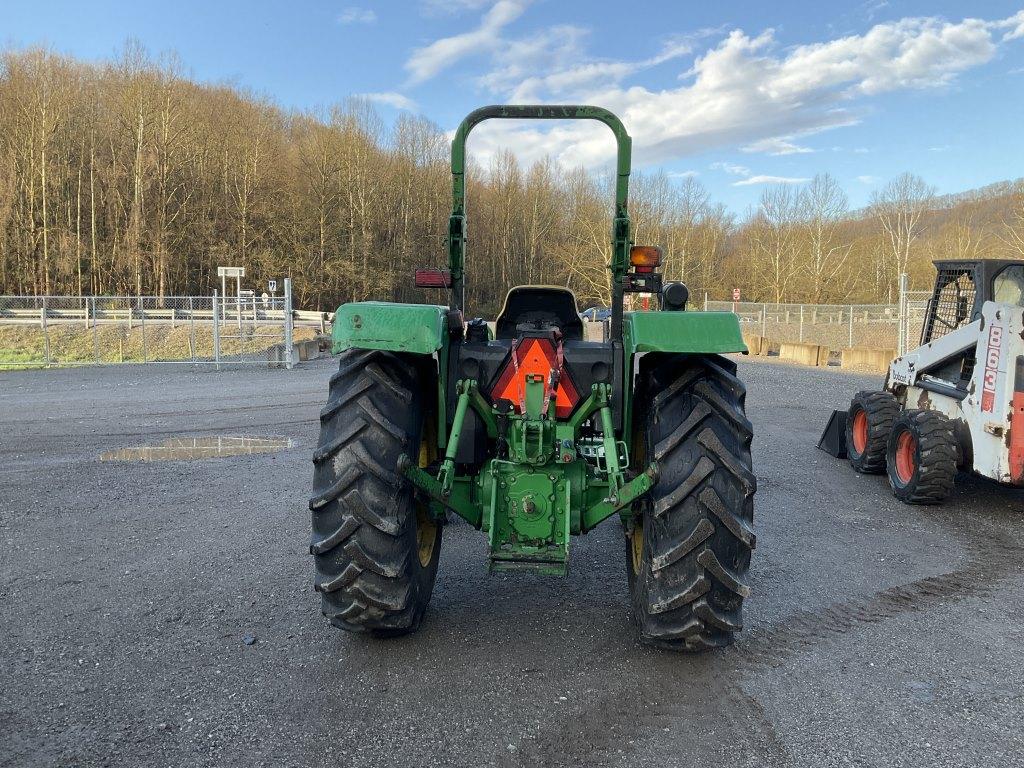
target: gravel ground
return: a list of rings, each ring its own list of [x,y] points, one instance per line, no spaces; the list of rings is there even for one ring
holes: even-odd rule
[[[622,535],[613,523],[575,541],[569,578],[485,575],[485,538],[463,523],[446,527],[440,572],[430,611],[418,635],[378,642],[332,630],[320,615],[308,553],[308,498],[317,419],[334,362],[321,360],[291,372],[260,369],[213,373],[138,366],[0,373],[0,766],[240,766],[604,766],[1004,766],[1024,764],[1024,666],[1021,661],[1024,578],[1021,574],[1024,494],[964,476],[942,508],[911,508],[895,502],[883,478],[862,477],[814,447],[831,408],[844,406],[855,390],[880,384],[876,377],[741,359],[755,435],[757,536],[745,630],[732,648],[691,658],[639,646],[628,618]],[[291,437],[296,447],[276,453],[190,461],[100,463],[99,453],[185,435]]]

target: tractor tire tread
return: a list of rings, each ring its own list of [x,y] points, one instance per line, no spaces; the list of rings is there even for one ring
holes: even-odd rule
[[[435,580],[437,553],[428,569],[421,565],[416,551],[415,506],[411,488],[396,471],[399,458],[417,448],[421,415],[416,389],[416,371],[410,362],[395,353],[373,350],[349,350],[341,355],[338,371],[330,379],[328,403],[321,412],[321,433],[314,455],[314,491],[311,499],[312,527],[310,550],[315,562],[314,588],[320,593],[323,612],[337,628],[386,636],[408,633],[418,628]]]
[[[860,474],[880,474],[885,472],[887,445],[893,422],[902,410],[896,398],[889,391],[860,391],[852,398],[849,410],[846,439],[848,459],[852,467]],[[857,454],[852,441],[853,418],[857,410],[864,410],[868,420],[868,435],[866,447],[862,453]]]
[[[648,453],[658,463],[659,475],[644,512],[644,556],[639,573],[633,570],[631,555],[627,557],[633,601],[633,613],[644,642],[683,651],[700,651],[727,645],[742,626],[742,602],[751,592],[744,579],[756,540],[753,530],[753,498],[757,485],[751,462],[752,425],[745,415],[745,387],[735,374],[735,366],[721,358],[667,357],[642,373],[644,392],[652,393],[645,411]]]
[[[954,488],[957,471],[958,450],[952,422],[943,414],[928,410],[909,409],[902,412],[895,421],[887,448],[888,472],[891,487],[898,498],[908,504],[936,504],[947,498]],[[895,479],[893,466],[896,436],[905,429],[912,430],[918,442],[919,462],[915,476],[909,484],[902,485]]]

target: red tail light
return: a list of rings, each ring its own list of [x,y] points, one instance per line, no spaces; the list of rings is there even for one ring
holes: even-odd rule
[[[448,270],[432,268],[418,269],[415,272],[415,286],[421,288],[450,288],[452,284],[451,274]]]
[[[513,348],[514,361],[511,357],[503,368],[499,377],[490,394],[492,402],[503,398],[512,402],[517,412],[521,412],[521,404],[524,398],[526,377],[532,375],[540,376],[547,386],[550,379],[550,374],[558,364],[558,355],[554,343],[546,339],[526,338]],[[559,384],[555,394],[556,412],[557,418],[567,418],[580,399],[574,384],[562,365],[559,375]]]

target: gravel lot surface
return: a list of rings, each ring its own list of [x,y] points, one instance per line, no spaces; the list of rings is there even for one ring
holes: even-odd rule
[[[862,477],[814,447],[831,408],[845,406],[854,390],[878,386],[880,378],[741,359],[755,432],[757,546],[743,632],[732,648],[691,658],[639,646],[628,617],[622,534],[613,522],[575,541],[569,578],[485,575],[485,538],[463,523],[447,526],[432,608],[418,635],[379,642],[332,630],[322,617],[312,583],[307,507],[318,414],[335,361],[318,361],[291,372],[260,369],[214,373],[136,366],[0,373],[0,766],[536,766],[1007,766],[1024,764],[1024,632],[1024,494],[965,476],[943,507],[913,508],[896,503],[883,477]],[[99,462],[100,453],[181,436],[291,437],[295,447],[275,453],[189,461]]]

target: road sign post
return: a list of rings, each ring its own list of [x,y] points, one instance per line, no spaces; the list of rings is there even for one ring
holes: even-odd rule
[[[236,278],[236,301],[240,310],[240,299],[238,299],[241,292],[241,278],[245,276],[245,267],[218,267],[218,275],[221,279],[222,284],[221,295],[222,320],[226,321],[227,317],[226,310],[226,278]]]

